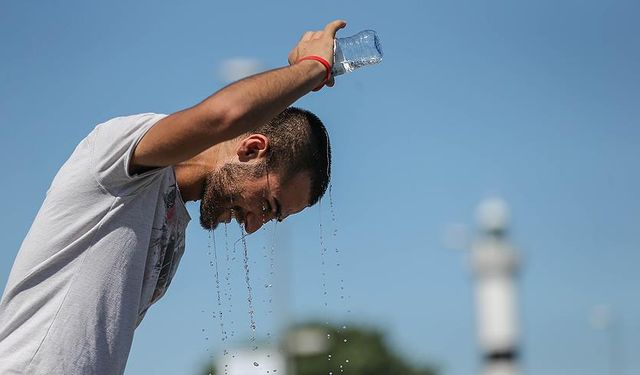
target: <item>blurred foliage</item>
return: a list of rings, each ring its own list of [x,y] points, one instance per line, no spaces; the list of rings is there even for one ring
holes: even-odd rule
[[[355,328],[338,329],[337,327],[330,327],[314,324],[316,325],[305,325],[304,328],[313,327],[322,329],[330,335],[328,351],[317,355],[297,356],[293,357],[297,375],[326,375],[330,373],[337,375],[387,375],[391,374],[412,375],[436,375],[436,370],[432,367],[416,366],[391,350],[386,342],[382,333],[373,329]]]
[[[386,342],[382,333],[374,329],[364,328],[350,328],[343,329],[336,327],[317,324],[305,324],[294,328],[293,330],[313,328],[319,329],[329,335],[327,351],[311,355],[296,355],[292,357],[295,373],[290,375],[326,375],[330,374],[337,375],[437,375],[437,370],[432,366],[422,366],[414,364],[393,351]],[[202,375],[217,375],[213,364],[203,369]]]

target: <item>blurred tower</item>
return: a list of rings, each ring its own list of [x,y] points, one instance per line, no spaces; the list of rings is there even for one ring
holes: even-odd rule
[[[471,261],[475,279],[475,285],[478,334],[479,344],[483,354],[482,375],[516,375],[520,373],[518,366],[519,354],[519,335],[516,300],[517,302],[515,281],[519,266],[518,252],[508,243],[507,234],[509,216],[507,204],[502,200],[497,198],[484,200],[479,206],[477,212],[480,234],[473,244],[471,251]]]

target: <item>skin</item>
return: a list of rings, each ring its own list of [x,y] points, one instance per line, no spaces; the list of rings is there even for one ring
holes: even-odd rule
[[[225,183],[210,184],[206,182],[216,180],[213,176],[222,173],[231,165],[248,166],[244,170],[263,170],[270,139],[261,134],[245,135],[260,125],[267,122],[313,89],[321,85],[333,86],[333,79],[323,83],[326,73],[324,65],[317,61],[311,60],[297,61],[302,57],[313,55],[320,56],[331,64],[333,60],[333,47],[336,31],[346,26],[346,21],[336,20],[326,25],[322,31],[307,31],[288,55],[289,66],[269,71],[246,78],[227,86],[193,107],[172,114],[161,120],[146,133],[134,151],[129,168],[131,173],[138,173],[150,168],[175,166],[178,185],[185,201],[201,200],[201,212],[208,214],[200,220],[205,228],[211,229],[220,223],[229,221],[234,208],[236,220],[243,223],[248,233],[255,232],[266,221],[276,219],[281,220],[304,209],[309,203],[310,180],[305,173],[295,176],[289,181],[283,181],[278,172],[267,169],[268,173],[231,175]],[[225,190],[212,208],[211,189]]]
[[[201,200],[201,225],[206,229],[215,229],[219,223],[228,222],[233,218],[243,225],[248,234],[255,232],[265,223],[271,220],[282,220],[306,208],[310,199],[310,179],[306,173],[297,174],[288,180],[283,180],[279,173],[266,167],[266,155],[269,145],[268,137],[260,134],[251,135],[217,145],[197,156],[176,166],[176,176],[183,200]]]

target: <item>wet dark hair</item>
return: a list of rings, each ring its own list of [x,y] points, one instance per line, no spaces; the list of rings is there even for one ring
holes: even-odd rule
[[[325,193],[329,184],[331,171],[331,151],[329,138],[326,128],[318,117],[309,111],[290,106],[270,121],[251,132],[253,134],[261,134],[268,137],[270,145],[266,162],[268,170],[279,172],[285,183],[298,174],[302,172],[308,173],[311,181],[310,201],[308,205],[315,205]]]

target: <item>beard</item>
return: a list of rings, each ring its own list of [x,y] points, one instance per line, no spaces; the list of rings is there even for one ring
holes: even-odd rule
[[[227,163],[217,170],[212,172],[205,180],[203,188],[203,195],[201,199],[200,210],[200,224],[206,230],[214,230],[220,223],[220,219],[228,210],[232,210],[236,218],[245,216],[242,209],[237,203],[243,195],[242,183],[246,183],[252,179],[260,177],[263,175],[265,163],[262,162],[256,166],[247,165],[238,163]]]

